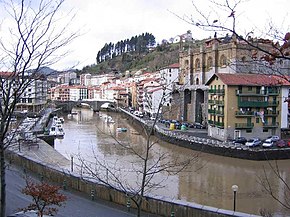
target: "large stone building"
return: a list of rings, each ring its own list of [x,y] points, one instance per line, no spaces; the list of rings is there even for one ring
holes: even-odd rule
[[[179,86],[177,86],[174,92],[174,98],[179,100],[177,104],[179,105],[179,112],[178,119],[190,122],[197,122],[206,124],[208,115],[207,113],[208,89],[206,82],[212,77],[214,73],[251,73],[270,74],[287,73],[289,70],[289,61],[281,61],[271,66],[261,60],[263,53],[249,45],[246,42],[238,40],[234,37],[227,36],[223,38],[216,38],[200,41],[196,41],[185,50],[180,52],[180,63]],[[252,43],[263,49],[268,50],[272,49],[272,44],[267,40],[252,39]]]

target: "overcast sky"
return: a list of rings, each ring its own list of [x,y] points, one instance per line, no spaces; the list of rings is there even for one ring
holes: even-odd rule
[[[191,2],[197,2],[199,7],[207,13],[210,9],[208,0],[65,0],[63,10],[67,10],[72,9],[76,16],[72,24],[74,29],[79,29],[82,35],[73,42],[69,47],[71,53],[54,67],[60,70],[65,69],[77,64],[76,68],[81,69],[87,65],[95,64],[97,52],[107,43],[111,42],[115,43],[118,41],[132,37],[146,32],[151,33],[156,37],[156,41],[160,43],[162,39],[168,39],[184,33],[188,30],[192,30],[193,38],[198,39],[213,36],[214,32],[204,32],[178,18],[174,13],[182,17],[183,15],[191,16],[195,12]],[[268,22],[270,17],[276,25],[281,25],[289,31],[289,10],[290,4],[289,0],[251,0],[239,6],[236,12],[238,23],[242,32],[254,25],[262,29]],[[225,17],[229,16],[224,12]]]

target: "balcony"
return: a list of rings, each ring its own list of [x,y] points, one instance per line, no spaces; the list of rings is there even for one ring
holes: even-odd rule
[[[208,124],[209,124],[213,126],[219,127],[220,128],[224,128],[224,122],[219,122],[211,120],[208,120]]]
[[[256,115],[255,114],[255,112],[253,111],[236,111],[235,116],[238,117],[248,117]]]
[[[241,101],[239,98],[238,103],[238,107],[268,107],[268,102],[266,101]]]
[[[208,104],[215,104],[220,106],[224,106],[224,101],[222,100],[208,100]]]
[[[239,96],[270,96],[268,95],[272,96],[276,96],[279,95],[279,91],[277,90],[267,90],[253,91],[249,91],[243,90],[245,91],[240,90],[236,90],[236,95]]]
[[[208,109],[208,113],[211,114],[215,114],[216,112],[216,111],[212,109]]]
[[[217,110],[216,113],[217,116],[224,116],[224,111]]]
[[[254,127],[254,123],[235,123],[235,128],[238,129],[252,129]]]
[[[270,101],[269,103],[268,101],[268,106],[271,107],[276,106],[274,107],[278,106],[279,102],[277,101]]]
[[[269,111],[267,112],[263,115],[267,117],[272,116],[278,116],[278,112],[274,111],[270,112]]]
[[[263,128],[278,128],[279,127],[279,123],[277,122],[275,123],[265,123],[263,124]]]
[[[210,89],[208,90],[210,95],[211,94],[224,95],[225,93],[225,89]]]

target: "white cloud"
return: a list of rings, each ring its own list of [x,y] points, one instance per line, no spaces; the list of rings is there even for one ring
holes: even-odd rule
[[[192,5],[192,1],[198,3],[203,11],[210,10],[206,0],[178,0],[105,0],[65,0],[65,10],[73,9],[77,13],[71,28],[74,30],[79,29],[83,36],[76,39],[69,47],[72,52],[65,58],[55,66],[59,69],[65,69],[79,62],[78,68],[80,69],[87,65],[94,64],[97,53],[105,43],[113,42],[114,43],[120,40],[130,38],[133,36],[146,32],[152,33],[156,37],[157,43],[163,39],[167,39],[186,32],[188,30],[192,30],[194,38],[203,38],[214,34],[211,32],[203,32],[176,17],[173,13],[180,15],[178,16],[192,15],[194,11]],[[269,1],[261,0],[254,0],[245,2],[238,11],[239,16],[238,18],[242,31],[255,24],[262,29],[268,21],[266,20],[270,17],[280,26],[284,17],[284,24],[289,25],[289,19],[285,19],[288,11],[288,0]]]

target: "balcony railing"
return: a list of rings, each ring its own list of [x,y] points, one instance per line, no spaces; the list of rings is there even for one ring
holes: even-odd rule
[[[235,123],[235,128],[238,129],[252,129],[254,127],[254,123]]]
[[[279,127],[279,123],[277,122],[275,123],[264,123],[263,126],[265,128],[275,128]]]
[[[244,101],[238,100],[238,107],[268,107],[268,102],[266,101]]]
[[[274,111],[270,112],[265,112],[264,115],[267,116],[278,116],[278,112]]]
[[[211,120],[208,120],[208,124],[221,128],[224,128],[224,122],[219,122]]]
[[[211,94],[215,94],[224,95],[225,93],[225,89],[209,89],[209,93]]]
[[[235,116],[238,117],[245,117],[254,116],[255,114],[255,112],[253,111],[236,111]]]
[[[222,106],[224,105],[224,101],[222,100],[208,100],[208,104],[214,104]]]
[[[270,95],[272,96],[279,95],[279,91],[277,90],[268,90],[252,91],[248,91],[236,90],[236,95],[245,96],[265,96]]]
[[[224,116],[224,111],[217,110],[216,113],[216,115],[220,116]]]

